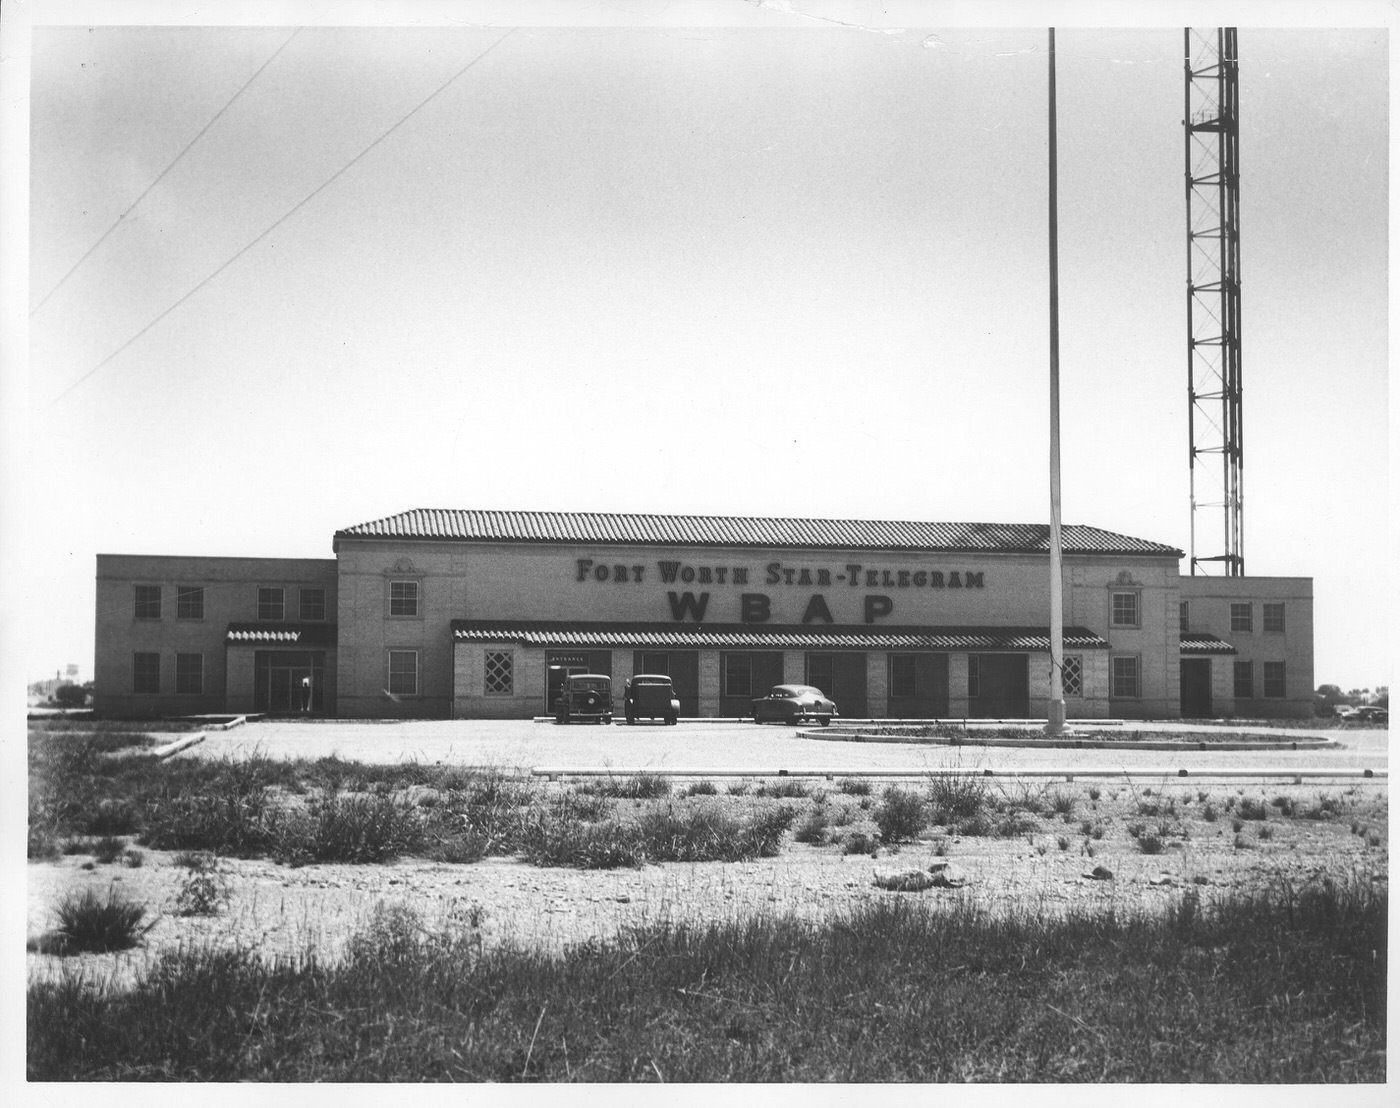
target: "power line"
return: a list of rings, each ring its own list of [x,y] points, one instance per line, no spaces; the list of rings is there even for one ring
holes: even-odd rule
[[[29,310],[31,318],[62,287],[71,276],[110,236],[122,222],[183,158],[188,152],[228,110],[257,78],[286,48],[302,29],[298,27],[282,44],[233,95],[229,100],[190,141],[165,168],[70,268],[45,296]]]
[[[186,293],[164,310],[124,343],[76,380],[46,406],[48,410],[54,407],[123,352],[255,246],[374,149],[399,127],[444,91],[503,42],[515,30],[513,27],[455,73],[327,179]]]

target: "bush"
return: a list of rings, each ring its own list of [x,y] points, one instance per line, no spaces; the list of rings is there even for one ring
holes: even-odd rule
[[[874,811],[873,815],[882,843],[911,842],[928,824],[928,811],[921,797],[915,793],[890,786],[885,791],[882,802]]]
[[[690,797],[693,796],[712,796],[717,795],[718,790],[715,784],[709,780],[700,781],[694,782],[685,789],[682,795]]]
[[[585,786],[583,791],[601,796],[623,799],[653,799],[671,795],[671,784],[670,779],[662,775],[644,773],[628,778],[619,779],[610,777],[606,779],[592,782]]]
[[[1237,812],[1239,818],[1245,820],[1266,820],[1268,813],[1267,805],[1261,800],[1256,800],[1249,798],[1242,798],[1239,802]]]
[[[934,822],[951,823],[972,817],[982,810],[988,800],[988,785],[985,778],[965,773],[947,772],[937,774],[930,778],[928,792]]]
[[[146,914],[146,908],[119,895],[114,887],[109,889],[105,901],[91,888],[67,896],[57,904],[56,913],[58,924],[56,929],[62,952],[105,952],[130,948],[135,945],[141,933],[138,929]]]
[[[212,795],[181,795],[155,801],[148,808],[147,829],[143,836],[145,844],[155,849],[181,849],[210,851],[225,855],[248,857],[266,853],[273,845],[276,822],[261,791]]]
[[[80,708],[86,704],[88,696],[87,690],[81,686],[73,684],[65,684],[57,687],[53,694],[53,700],[59,707],[67,709]]]
[[[828,828],[828,820],[827,813],[822,809],[815,809],[809,813],[799,825],[794,834],[795,841],[808,844],[820,844],[825,842]]]
[[[857,831],[848,836],[843,845],[843,853],[847,855],[861,854],[874,857],[878,854],[879,846],[876,840],[863,832]]]
[[[1164,842],[1157,834],[1145,833],[1138,836],[1137,843],[1140,852],[1147,855],[1156,855],[1162,853],[1165,848]]]
[[[842,794],[860,796],[869,796],[873,790],[871,784],[867,779],[857,778],[845,778],[839,782],[838,789]]]
[[[367,863],[389,861],[422,848],[424,843],[423,824],[415,810],[382,795],[330,796],[304,813],[279,814],[273,821],[273,854],[281,861],[297,864],[313,862]]]
[[[794,779],[782,779],[772,784],[763,784],[756,789],[754,795],[761,797],[780,798],[807,798],[811,792],[810,786],[803,781]]]
[[[174,914],[181,916],[216,915],[228,901],[230,894],[226,875],[221,871],[216,856],[206,854],[195,856],[176,894],[172,908]]]

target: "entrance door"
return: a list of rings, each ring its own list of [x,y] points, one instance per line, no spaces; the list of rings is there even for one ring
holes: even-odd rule
[[[611,676],[611,651],[568,650],[564,651],[546,651],[547,680],[546,696],[548,711],[552,714],[569,675],[575,673],[591,673]]]
[[[288,651],[257,651],[254,657],[255,710],[272,714],[319,714],[323,711],[324,652]]]
[[[1028,718],[1029,711],[1028,654],[980,654],[969,656],[969,707],[968,714],[970,718]]]
[[[1207,658],[1182,658],[1180,664],[1180,683],[1181,711],[1183,718],[1196,719],[1212,718],[1213,714],[1211,679],[1211,660]]]

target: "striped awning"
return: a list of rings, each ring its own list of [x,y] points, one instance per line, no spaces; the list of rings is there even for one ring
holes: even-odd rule
[[[661,623],[608,623],[459,620],[451,624],[455,643],[508,643],[542,647],[741,649],[999,651],[1050,651],[1050,628],[1020,627],[954,627],[774,626]],[[1062,635],[1066,649],[1108,649],[1108,642],[1083,627],[1066,627]]]
[[[1181,635],[1180,644],[1180,653],[1198,655],[1232,655],[1237,653],[1236,647],[1214,635],[1206,633],[1190,633]]]
[[[337,644],[336,625],[320,623],[292,623],[261,622],[257,623],[229,623],[225,641],[230,644],[262,644],[333,647]]]

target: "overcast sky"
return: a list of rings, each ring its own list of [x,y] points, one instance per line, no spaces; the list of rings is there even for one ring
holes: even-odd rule
[[[1046,30],[923,27],[876,18],[886,5],[576,5],[620,26],[510,25],[498,6],[447,26],[355,27],[276,25],[241,27],[35,26],[31,54],[29,345],[24,667],[32,679],[72,660],[91,674],[97,552],[328,557],[335,529],[419,506],[1020,522],[1048,521]],[[1387,547],[1388,33],[1384,30],[1240,27],[1245,569],[1251,574],[1315,578],[1317,680],[1352,687],[1387,682],[1394,547]],[[1180,23],[1156,29],[1062,27],[1057,34],[1064,519],[1189,548],[1182,33]]]

